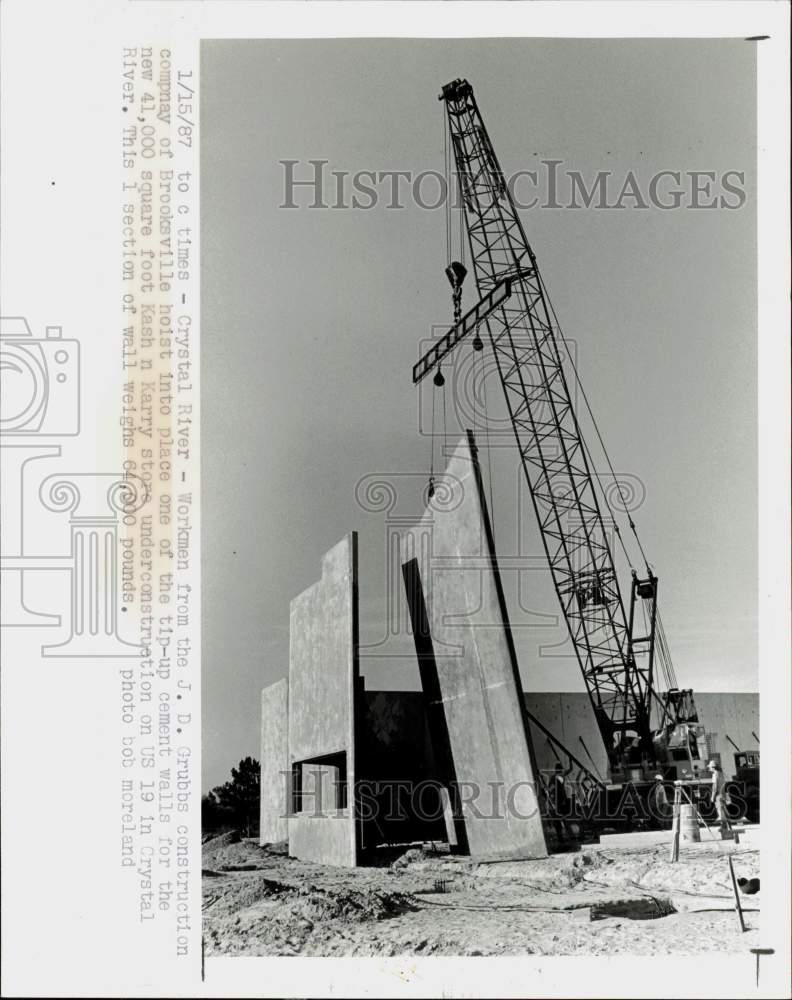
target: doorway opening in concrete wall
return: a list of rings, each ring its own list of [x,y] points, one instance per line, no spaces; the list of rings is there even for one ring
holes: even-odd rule
[[[347,756],[345,750],[292,763],[292,814],[305,814],[317,817],[346,811],[348,805]]]

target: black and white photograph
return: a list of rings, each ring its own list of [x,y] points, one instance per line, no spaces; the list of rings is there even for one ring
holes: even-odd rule
[[[755,944],[761,904],[757,610],[756,43],[743,40],[372,40],[204,41],[201,52],[202,107],[204,589],[212,610],[203,620],[203,933],[206,955],[697,955]]]
[[[781,1000],[792,993],[792,725],[792,505],[790,501],[790,6],[777,0],[71,0],[3,0],[0,4],[0,566],[3,997],[739,998]]]

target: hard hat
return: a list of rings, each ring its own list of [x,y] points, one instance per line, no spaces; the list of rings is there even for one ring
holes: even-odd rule
[[[656,774],[655,776],[655,780],[659,780],[662,781],[663,779],[662,775],[660,774]]]
[[[717,764],[714,760],[710,760],[707,765],[708,768],[717,768]]]

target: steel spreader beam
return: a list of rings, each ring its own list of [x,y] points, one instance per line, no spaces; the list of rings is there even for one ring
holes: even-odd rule
[[[433,346],[413,367],[413,383],[417,384],[450,353],[463,338],[477,329],[485,319],[511,296],[511,278],[507,278],[482,297],[470,311],[441,338]]]

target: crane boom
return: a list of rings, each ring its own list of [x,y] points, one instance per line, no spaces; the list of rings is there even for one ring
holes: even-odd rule
[[[657,578],[648,570],[648,579],[639,581],[635,573],[628,621],[587,450],[573,405],[550,312],[546,290],[469,83],[458,79],[444,87],[439,99],[444,100],[456,171],[459,179],[472,264],[479,295],[483,298],[508,280],[512,294],[483,320],[487,329],[554,585],[611,765],[623,766],[622,747],[636,738],[642,754],[654,759],[650,725],[654,626],[643,639],[649,654],[647,669],[637,665],[632,634],[634,606],[638,597],[656,602]]]

